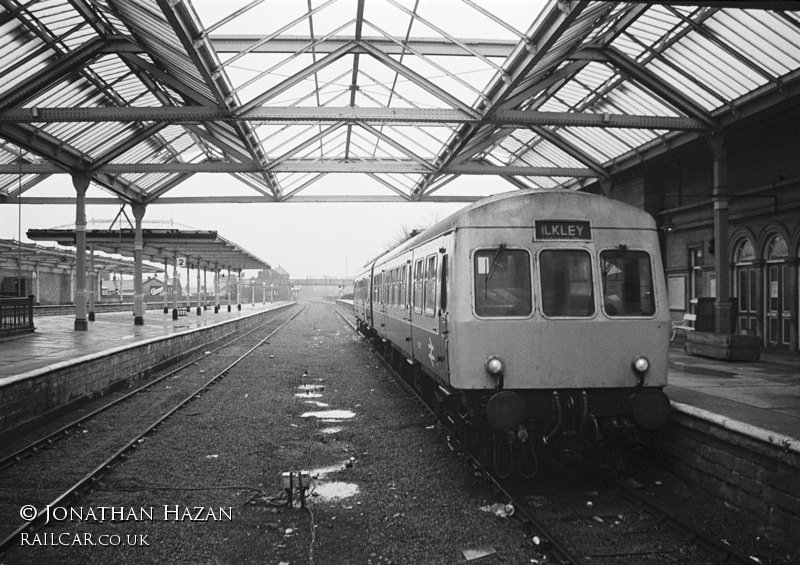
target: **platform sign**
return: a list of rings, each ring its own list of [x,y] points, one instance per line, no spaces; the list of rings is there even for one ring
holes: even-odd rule
[[[535,223],[535,240],[591,240],[591,227],[589,221],[563,220],[537,220]]]

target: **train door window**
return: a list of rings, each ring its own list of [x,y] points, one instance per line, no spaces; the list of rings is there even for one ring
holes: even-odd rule
[[[433,316],[435,314],[436,300],[436,291],[435,293],[436,282],[437,256],[433,255],[427,258],[427,265],[423,290],[424,300],[424,314]]]
[[[395,290],[395,282],[394,269],[389,271],[388,291],[388,295],[387,302],[390,306],[394,306]]]
[[[422,313],[423,299],[424,263],[424,259],[420,259],[415,262],[413,281],[413,308],[416,313]]]
[[[590,255],[586,251],[580,250],[565,250],[543,250],[540,255],[540,268],[542,299],[542,310],[545,315],[551,317],[585,317],[592,316],[595,311],[595,304],[592,279]]]
[[[402,296],[401,300],[405,309],[408,310],[408,281],[409,277],[408,272],[409,270],[408,265],[403,265],[403,270],[400,276],[400,287],[402,291],[400,294]]]
[[[440,311],[447,311],[447,301],[448,295],[447,291],[448,277],[448,255],[443,255],[441,265],[440,288]]]
[[[400,291],[399,288],[399,267],[394,269],[393,270],[393,304],[395,307],[400,303],[399,296]]]
[[[606,315],[610,317],[643,316],[652,316],[655,312],[655,305],[650,255],[643,251],[629,251],[622,248],[604,251],[600,253],[602,273],[603,307]]]
[[[532,303],[530,269],[530,256],[526,250],[507,249],[504,244],[498,248],[477,250],[474,255],[475,312],[478,316],[491,317],[528,316],[532,311]]]

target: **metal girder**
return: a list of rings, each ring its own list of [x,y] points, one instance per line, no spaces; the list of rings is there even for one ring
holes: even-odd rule
[[[353,195],[322,195],[294,196],[285,200],[277,200],[273,197],[252,195],[228,196],[167,197],[160,197],[147,205],[206,204],[232,204],[269,203],[289,202],[296,203],[349,203],[370,202],[374,203],[389,202],[408,202],[410,198],[401,196]],[[27,197],[20,199],[9,199],[8,203],[15,204],[20,203],[26,206],[35,205],[76,205],[76,199],[67,197]],[[429,202],[444,203],[466,203],[475,202],[483,197],[477,196],[427,196],[421,200]],[[87,205],[97,206],[102,205],[120,205],[120,200],[113,198],[103,198],[87,197],[85,201]]]
[[[588,5],[586,1],[570,2],[568,11],[562,11],[562,5],[551,5],[548,12],[542,14],[541,24],[529,32],[529,48],[520,49],[514,61],[507,66],[512,77],[506,81],[498,79],[488,90],[486,108],[483,114],[487,115],[500,107],[505,100],[524,79],[530,71],[545,55]],[[461,149],[475,135],[477,128],[470,124],[464,124],[451,138],[436,158],[441,164],[439,170],[420,179],[413,191],[416,196],[421,196],[429,184],[442,173],[444,169],[454,157],[460,153]]]
[[[309,49],[310,43],[308,37],[296,36],[278,36],[253,48],[251,46],[260,42],[262,36],[217,34],[208,36],[210,43],[218,53],[238,53],[248,49],[253,53],[278,53],[291,54]],[[415,50],[427,56],[472,56],[467,51],[451,42],[435,38],[415,38],[407,41],[399,40],[395,41],[382,37],[361,37],[362,41],[366,42],[388,55],[400,55],[407,52],[400,44],[404,43]],[[513,50],[517,43],[516,41],[495,41],[475,39],[466,39],[462,41],[476,52],[486,57],[506,58]],[[314,43],[314,51],[319,54],[331,53],[347,43],[356,40],[355,36],[337,36]],[[367,51],[360,47],[353,50],[354,53],[366,53]]]
[[[394,71],[408,79],[421,88],[453,108],[459,109],[475,118],[479,115],[477,111],[462,102],[418,73],[414,71],[365,42],[361,42],[360,45],[366,48],[370,55]]]
[[[323,69],[350,52],[357,43],[349,42],[343,45],[338,49],[332,52],[320,59],[273,87],[259,95],[250,101],[236,108],[237,116],[259,106],[293,87],[312,75]]]
[[[595,176],[608,177],[608,170],[590,156],[565,140],[556,133],[549,130],[543,127],[534,127],[532,129],[536,134],[545,139],[572,157],[577,159],[597,173]]]
[[[719,8],[739,9],[758,10],[797,10],[797,0],[649,0],[647,1],[638,1],[632,3],[674,5],[681,6]]]
[[[56,139],[36,131],[23,125],[9,124],[0,124],[0,136],[10,140],[27,151],[48,159],[50,168],[41,172],[46,173],[82,173],[90,170],[92,163],[81,153],[61,143]],[[143,191],[115,176],[108,176],[102,173],[92,173],[92,177],[100,184],[113,192],[126,202],[137,203],[141,201]]]
[[[717,129],[719,125],[708,112],[647,69],[643,67],[623,53],[610,46],[600,50],[601,54],[607,58],[608,62],[615,66],[620,72],[687,114],[702,121],[709,129]]]
[[[326,123],[343,121],[364,123],[441,124],[477,123],[526,127],[537,125],[615,128],[628,128],[694,130],[707,129],[708,125],[700,119],[684,117],[635,115],[601,113],[548,112],[500,109],[481,119],[477,119],[462,110],[450,109],[327,107],[268,107],[256,108],[241,114],[217,107],[193,107],[182,107],[34,108],[23,108],[0,110],[0,123],[52,123],[75,122],[149,122],[191,124],[213,121],[232,121],[241,120],[279,124],[293,124],[301,122],[315,122]]]
[[[303,159],[301,160],[286,160],[272,167],[268,165],[269,171],[284,173],[354,173],[417,174],[430,172],[430,166],[411,160],[387,162]],[[198,163],[118,163],[106,164],[92,173],[109,175],[158,173],[163,174],[198,173],[256,173],[264,171],[260,165],[252,163],[218,162],[202,162]],[[442,174],[516,176],[517,175],[569,177],[597,177],[599,172],[588,168],[545,167],[525,166],[494,166],[472,163],[452,164],[442,170]],[[25,165],[21,166],[23,174],[62,173],[50,164]],[[0,165],[0,173],[20,173],[20,165]]]
[[[77,70],[83,68],[103,53],[103,49],[108,41],[98,38],[93,38],[76,50],[58,60],[58,64],[53,64],[34,75],[28,80],[19,85],[0,99],[0,108],[6,108],[20,105],[25,101],[38,94]]]

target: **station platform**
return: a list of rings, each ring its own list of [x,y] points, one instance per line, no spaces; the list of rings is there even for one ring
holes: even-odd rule
[[[227,305],[220,306],[219,312],[215,314],[212,306],[197,315],[195,306],[189,312],[173,321],[172,310],[165,314],[161,309],[145,311],[143,325],[135,326],[132,312],[128,311],[97,313],[95,321],[89,323],[89,331],[74,331],[75,315],[44,316],[34,318],[35,332],[19,335],[0,341],[0,387],[7,379],[34,372],[39,372],[57,364],[72,363],[87,356],[99,356],[111,354],[113,350],[151,339],[170,335],[253,314],[283,307],[287,301],[263,304],[242,304],[240,311],[235,304],[231,306],[231,312],[227,312]]]
[[[665,390],[673,404],[673,409],[700,416],[719,425],[794,451],[800,451],[800,355],[762,350],[759,361],[739,362],[723,361],[686,354],[681,343],[674,343],[670,346],[668,385]]]

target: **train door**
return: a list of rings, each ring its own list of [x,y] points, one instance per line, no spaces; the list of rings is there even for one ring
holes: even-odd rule
[[[378,281],[377,306],[378,310],[376,322],[378,331],[385,336],[386,332],[388,318],[387,305],[387,285],[389,272],[381,269],[381,272],[376,277]]]
[[[766,309],[767,342],[769,346],[779,348],[788,347],[790,336],[790,300],[788,291],[791,287],[789,278],[790,270],[786,261],[788,257],[788,248],[784,240],[779,236],[775,236],[770,242],[767,248],[767,261],[766,274],[767,278]]]
[[[370,267],[369,278],[366,291],[366,319],[369,327],[374,328],[373,306],[375,277],[374,276],[374,265]]]
[[[427,253],[414,254],[413,266],[412,327],[412,339],[414,359],[430,369],[436,374],[445,375],[445,343],[440,328],[442,317],[438,313],[439,300],[437,284],[440,280],[439,268],[440,264],[439,252],[432,250]]]
[[[445,365],[444,372],[449,374],[449,319],[448,300],[450,279],[449,274],[450,267],[449,262],[449,256],[446,252],[441,255],[441,262],[439,270],[439,279],[437,285],[438,302],[439,302],[437,311],[439,326],[439,342],[444,360]]]

